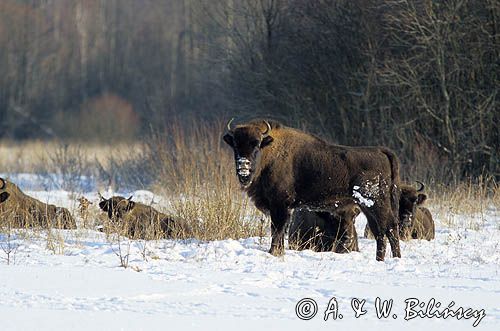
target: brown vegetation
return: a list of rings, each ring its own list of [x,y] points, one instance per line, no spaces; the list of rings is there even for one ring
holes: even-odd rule
[[[258,212],[246,196],[242,194],[233,172],[232,158],[224,147],[220,134],[223,130],[223,125],[196,121],[187,121],[183,125],[178,122],[169,123],[163,131],[154,133],[148,143],[148,149],[152,164],[151,169],[154,179],[153,189],[167,197],[171,202],[170,208],[175,216],[189,221],[195,237],[202,240],[217,240],[229,238],[236,239],[252,236],[262,235],[261,224],[262,215]]]

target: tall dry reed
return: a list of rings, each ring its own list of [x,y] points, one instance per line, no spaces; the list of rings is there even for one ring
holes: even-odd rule
[[[262,216],[254,207],[245,194],[240,190],[236,179],[232,151],[223,145],[221,137],[223,130],[223,123],[204,123],[192,121],[181,126],[180,122],[172,122],[163,131],[153,133],[148,145],[156,168],[156,188],[164,194],[170,196],[172,207],[176,215],[191,222],[196,237],[203,240],[213,240],[229,238],[235,239],[244,237],[262,235],[260,220]]]

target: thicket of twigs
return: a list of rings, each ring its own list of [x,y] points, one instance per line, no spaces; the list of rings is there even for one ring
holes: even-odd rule
[[[0,136],[14,138],[61,138],[82,139],[99,144],[130,141],[172,122],[174,117],[211,119],[236,117],[237,121],[260,115],[270,116],[297,127],[305,127],[336,142],[351,145],[384,145],[394,148],[413,176],[447,182],[482,175],[499,176],[499,111],[500,5],[498,1],[451,0],[441,1],[415,0],[325,0],[313,1],[291,0],[157,0],[33,1],[7,0],[0,2],[0,120],[3,126]]]

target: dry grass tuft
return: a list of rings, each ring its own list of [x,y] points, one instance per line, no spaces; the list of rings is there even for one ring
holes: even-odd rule
[[[149,146],[157,171],[155,188],[170,198],[174,216],[187,220],[192,226],[195,238],[203,240],[235,239],[262,235],[261,215],[254,207],[247,197],[239,188],[234,171],[234,164],[232,152],[223,145],[221,137],[223,130],[223,123],[213,124],[207,124],[196,122],[191,122],[183,126],[178,123],[173,123],[161,133],[153,134],[149,142]]]
[[[483,224],[486,211],[490,208],[500,209],[500,186],[493,177],[485,177],[481,176],[475,180],[470,180],[458,183],[452,186],[438,185],[430,189],[430,203],[437,215],[443,225],[450,227],[464,226],[469,229],[476,230],[480,229]],[[464,217],[466,217],[466,224],[459,224]]]

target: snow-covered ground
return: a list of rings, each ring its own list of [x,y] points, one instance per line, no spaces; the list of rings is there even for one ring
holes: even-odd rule
[[[286,251],[285,257],[277,258],[268,254],[269,238],[254,238],[208,242],[163,240],[158,242],[140,242],[131,242],[129,269],[120,268],[116,243],[110,244],[102,233],[88,230],[58,231],[65,239],[62,254],[55,254],[47,246],[46,232],[25,238],[21,233],[10,243],[17,247],[14,264],[6,265],[4,252],[0,249],[0,330],[269,330],[330,330],[336,328],[382,330],[436,330],[500,330],[500,216],[498,206],[490,206],[482,218],[478,231],[467,228],[470,220],[457,214],[455,225],[450,228],[443,226],[438,217],[435,241],[402,242],[402,259],[387,258],[385,262],[375,262],[375,241],[360,238],[360,253],[345,254]],[[454,302],[450,309],[471,308],[470,318],[416,318],[405,321],[405,299],[415,298],[426,303],[433,298],[441,304],[439,312]],[[22,187],[28,193],[44,201],[72,208],[76,206],[72,196],[64,191],[33,191],[31,187]],[[310,320],[300,320],[296,314],[297,303],[304,298],[313,299],[317,305],[317,314]],[[394,301],[389,318],[377,318],[375,306],[377,299]],[[169,203],[147,191],[133,192],[135,199],[146,202]],[[342,317],[331,314],[324,320],[326,308],[330,302],[335,307],[335,302]],[[366,314],[356,318],[352,306],[357,307],[363,299]],[[358,235],[362,236],[366,220],[361,214],[356,223]],[[306,303],[298,312],[304,317],[312,315]],[[479,319],[483,309],[485,316],[474,329],[473,324]],[[98,200],[95,193],[84,194],[93,201]],[[0,235],[0,243],[5,245],[8,241],[5,235]],[[417,309],[408,309],[408,315]]]

